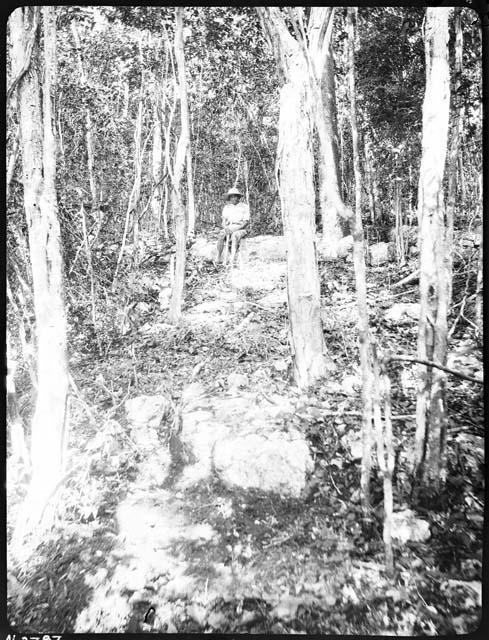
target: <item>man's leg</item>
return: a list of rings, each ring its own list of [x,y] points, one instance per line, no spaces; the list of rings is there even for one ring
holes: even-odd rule
[[[222,258],[222,255],[224,247],[226,240],[226,231],[222,230],[219,235],[217,245],[217,263],[221,262]]]
[[[232,247],[231,260],[231,264],[234,264],[237,252],[238,252],[242,238],[247,234],[247,229],[241,229],[236,231],[232,234]]]

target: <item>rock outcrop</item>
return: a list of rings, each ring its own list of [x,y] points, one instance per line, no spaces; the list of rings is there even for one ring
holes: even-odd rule
[[[239,397],[208,398],[198,383],[189,386],[184,394],[184,404],[182,414],[182,428],[179,435],[186,464],[181,482],[188,487],[214,474],[229,487],[253,488],[279,493],[283,496],[299,497],[306,484],[306,477],[313,467],[312,459],[304,435],[296,428],[284,426],[285,418],[293,412],[287,398],[275,397],[272,402],[264,400],[260,401],[256,394],[242,392]]]

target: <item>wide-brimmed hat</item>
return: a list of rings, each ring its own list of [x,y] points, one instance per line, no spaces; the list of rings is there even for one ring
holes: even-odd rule
[[[228,198],[233,195],[235,195],[241,197],[244,195],[235,187],[233,187],[229,189],[226,195],[226,198]]]

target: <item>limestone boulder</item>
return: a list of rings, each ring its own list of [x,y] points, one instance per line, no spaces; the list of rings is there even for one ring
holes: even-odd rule
[[[284,260],[286,256],[286,248],[284,236],[261,235],[249,238],[245,237],[242,246],[243,257],[252,258],[256,257],[267,260],[276,261]]]
[[[338,258],[344,258],[351,254],[353,249],[353,238],[351,234],[338,239],[332,239],[329,237],[324,237],[321,235],[316,235],[316,248],[318,259],[321,261],[327,261],[334,260]]]
[[[211,241],[204,237],[199,236],[196,237],[194,242],[190,249],[190,254],[205,261],[210,262],[214,261],[217,257],[217,241]]]
[[[408,324],[419,320],[420,312],[420,303],[396,303],[386,311],[385,316],[384,316],[387,321],[394,324]]]
[[[282,306],[287,304],[287,293],[286,289],[279,288],[273,291],[258,300],[258,304],[267,308],[272,308]]]
[[[216,442],[214,450],[213,463],[218,476],[227,486],[259,489],[293,497],[299,497],[305,485],[306,474],[312,471],[313,465],[308,447],[302,434],[295,429],[285,433],[280,429],[265,428],[243,435],[233,432]]]
[[[127,420],[129,424],[132,438],[136,445],[144,448],[153,446],[158,444],[158,431],[165,414],[168,410],[170,405],[169,401],[165,396],[159,395],[152,396],[142,395],[134,398],[126,400],[125,405]]]
[[[410,509],[405,509],[400,511],[393,513],[392,520],[392,538],[398,542],[404,544],[409,541],[414,542],[426,542],[431,536],[430,525],[427,521],[416,516],[415,512]]]
[[[395,247],[392,243],[380,242],[369,246],[367,254],[369,264],[372,266],[378,266],[386,263],[394,259],[395,255]]]
[[[185,391],[182,415],[182,427],[179,437],[185,466],[180,483],[184,487],[198,483],[214,474],[229,487],[253,488],[278,493],[283,496],[299,497],[306,485],[307,474],[314,468],[306,439],[300,431],[291,427],[283,428],[284,418],[292,414],[293,408],[287,398],[274,397],[272,403],[261,399],[255,394],[242,391],[238,397],[206,398],[202,389],[195,387]]]

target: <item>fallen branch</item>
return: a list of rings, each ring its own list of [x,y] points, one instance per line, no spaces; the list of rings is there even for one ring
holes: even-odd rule
[[[395,288],[409,283],[414,282],[418,279],[419,279],[420,270],[419,267],[416,271],[410,274],[391,286],[391,288]]]
[[[483,379],[479,378],[475,378],[463,373],[459,372],[447,367],[431,361],[420,359],[414,357],[408,356],[397,355],[395,356],[387,356],[386,359],[387,362],[399,361],[416,363],[424,365],[430,367],[434,367],[441,370],[451,374],[462,379],[478,384],[483,385]]]

